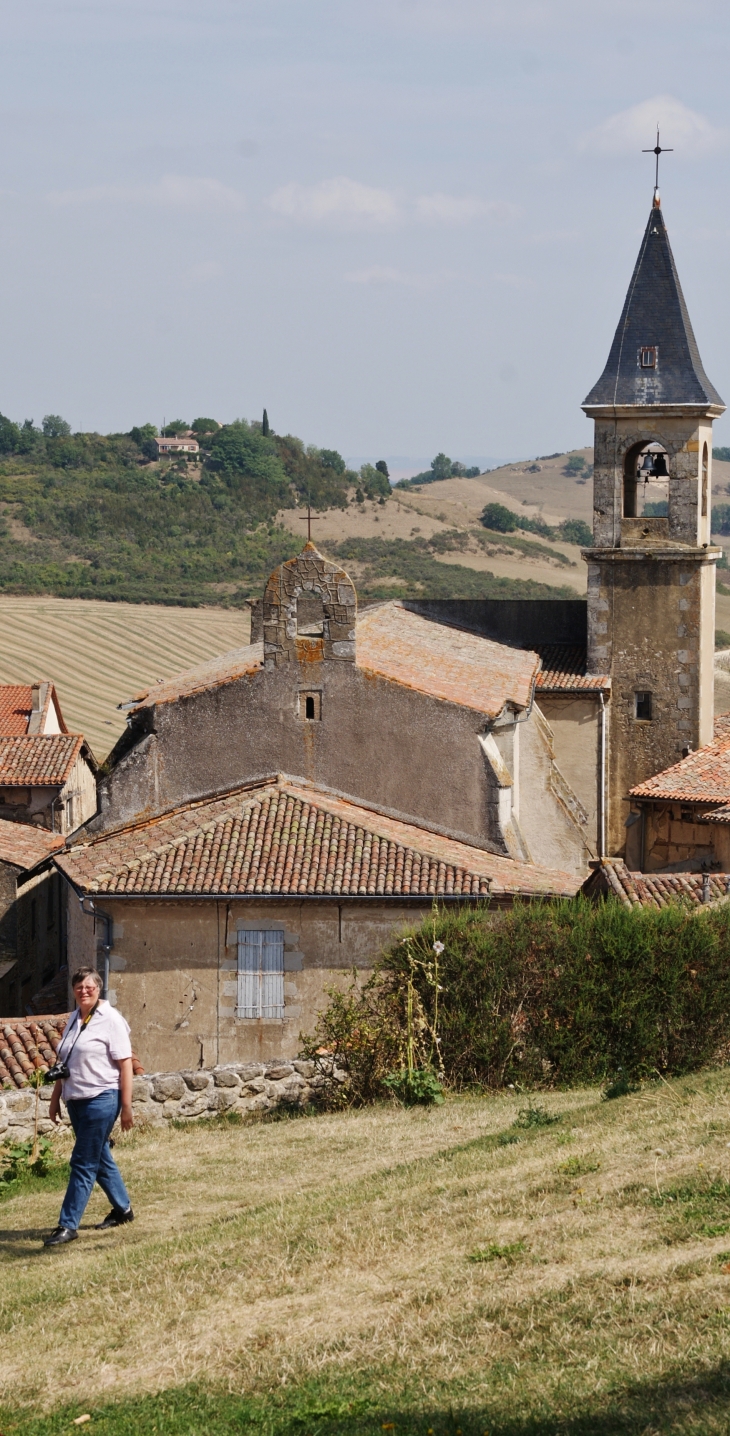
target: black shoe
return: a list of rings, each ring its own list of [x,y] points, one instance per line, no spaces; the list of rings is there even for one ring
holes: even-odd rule
[[[125,1211],[113,1208],[102,1222],[96,1225],[95,1230],[106,1230],[120,1226],[133,1221],[134,1215],[131,1206]]]
[[[66,1228],[59,1225],[54,1230],[48,1237],[44,1238],[43,1244],[47,1247],[51,1246],[67,1244],[77,1239],[78,1234],[76,1230]]]

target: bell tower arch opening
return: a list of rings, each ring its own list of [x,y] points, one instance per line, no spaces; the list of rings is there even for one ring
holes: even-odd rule
[[[624,462],[623,487],[623,518],[646,518],[666,517],[668,511],[669,489],[669,456],[662,443],[657,440],[648,443],[639,441],[628,449]]]
[[[709,464],[709,455],[707,442],[703,445],[701,476],[701,517],[706,519],[708,515]]]

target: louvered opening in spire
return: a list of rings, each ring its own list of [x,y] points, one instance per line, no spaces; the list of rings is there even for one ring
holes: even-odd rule
[[[723,401],[705,374],[675,265],[661,208],[655,205],[651,211],[621,317],[603,374],[584,401],[584,409],[607,406],[717,406],[724,408]]]

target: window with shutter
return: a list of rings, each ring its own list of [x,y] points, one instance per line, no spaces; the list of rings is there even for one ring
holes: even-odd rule
[[[236,1015],[241,1018],[269,1018],[282,1019],[284,1010],[284,931],[238,931],[238,990]]]

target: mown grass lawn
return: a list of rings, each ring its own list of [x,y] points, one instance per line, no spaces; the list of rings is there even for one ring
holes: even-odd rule
[[[452,1098],[441,1109],[404,1111],[389,1107],[250,1126],[212,1125],[133,1135],[116,1149],[138,1213],[134,1226],[106,1235],[90,1230],[107,1208],[95,1194],[80,1241],[68,1249],[44,1251],[39,1238],[57,1219],[59,1191],[41,1185],[0,1203],[0,1432],[55,1436],[87,1413],[89,1430],[108,1436],[213,1436],[259,1432],[272,1436],[370,1436],[383,1431],[439,1436],[615,1436],[730,1432],[730,1072],[723,1070],[665,1083],[607,1102],[595,1088],[538,1096],[534,1104],[560,1121],[518,1115],[529,1101],[519,1094]]]

